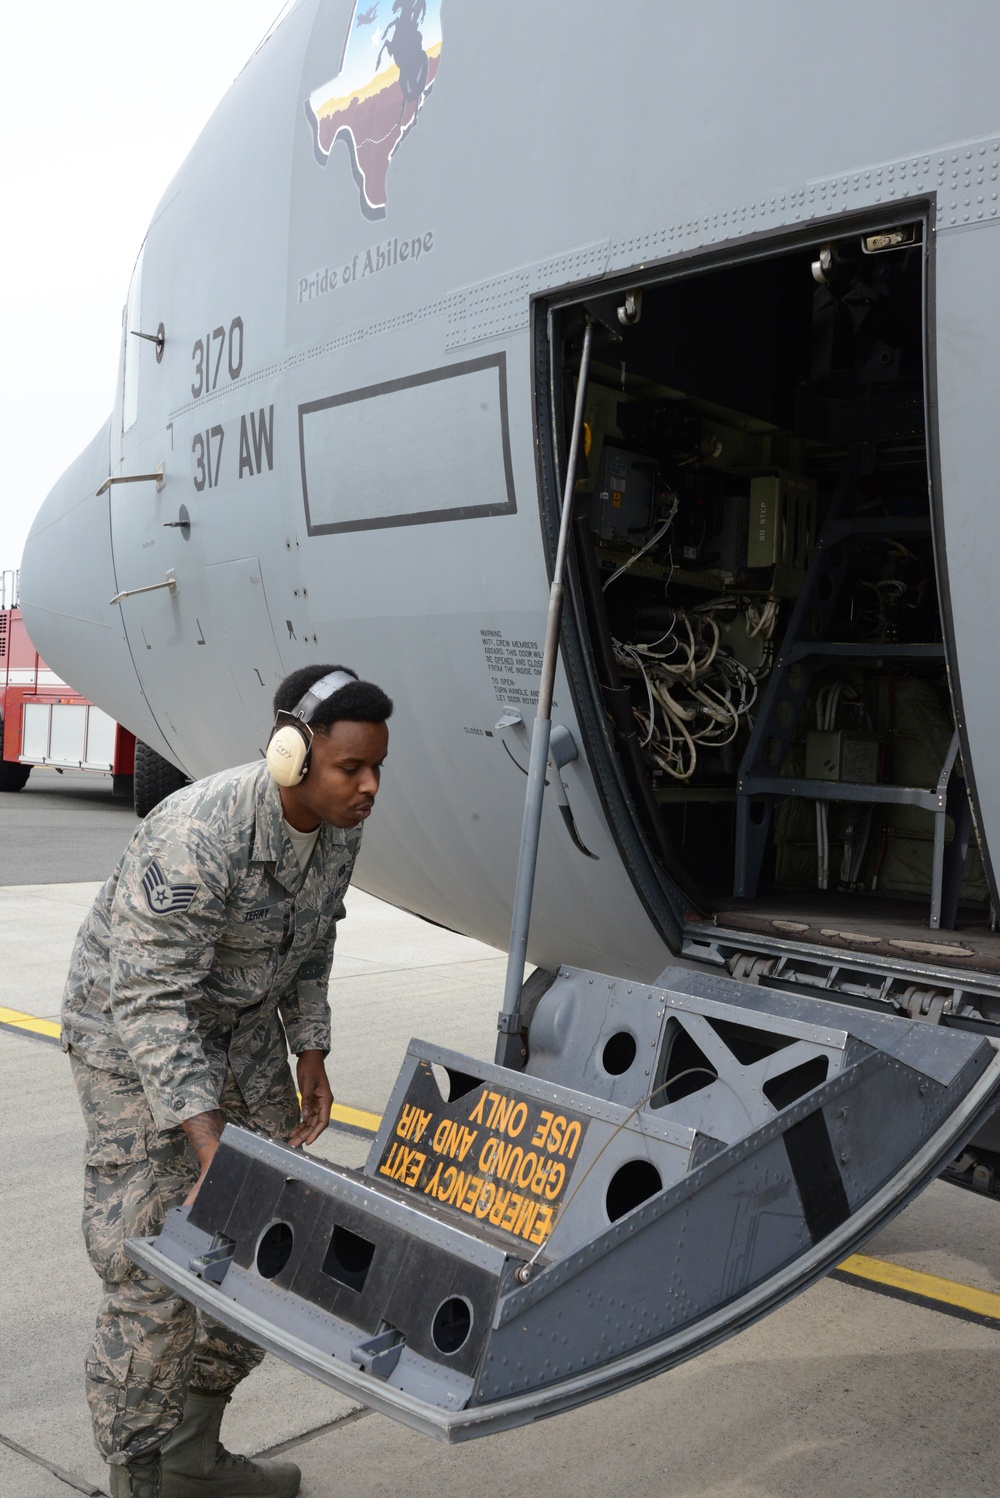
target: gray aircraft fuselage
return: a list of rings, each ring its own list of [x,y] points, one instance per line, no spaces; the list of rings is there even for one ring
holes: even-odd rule
[[[358,876],[371,893],[497,946],[506,946],[524,792],[528,731],[495,727],[504,713],[531,718],[547,601],[552,521],[546,498],[559,483],[563,412],[553,389],[550,333],[560,309],[591,296],[614,308],[629,287],[657,284],[899,223],[922,225],[928,468],[951,696],[986,865],[1000,837],[1000,769],[992,626],[1000,536],[991,439],[1000,368],[1000,140],[995,81],[1000,9],[982,0],[955,11],[921,0],[846,3],[832,25],[790,0],[704,6],[644,3],[617,14],[604,5],[385,4],[300,0],[236,79],[164,196],[149,228],[128,298],[113,414],[43,503],[25,550],[20,598],[33,641],[65,678],[192,777],[256,757],[266,744],[275,682],[314,660],[348,663],[395,699],[390,756]],[[560,668],[552,717],[571,731],[580,754],[563,772],[583,855],[550,800],[546,807],[528,956],[550,969],[562,962],[650,980],[669,960],[692,902],[654,862],[640,832],[616,825],[600,717],[582,712],[580,673]],[[391,88],[370,84],[377,64],[399,68]]]

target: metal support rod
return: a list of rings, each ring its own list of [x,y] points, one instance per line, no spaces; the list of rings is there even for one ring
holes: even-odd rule
[[[497,1023],[502,1036],[516,1033],[519,1022],[519,997],[523,979],[539,842],[546,769],[551,731],[551,708],[558,653],[564,593],[564,579],[593,337],[593,323],[587,318],[579,372],[556,555],[552,579],[536,716],[533,724],[526,793],[513,906],[511,932],[503,1004]],[[505,1048],[502,1039],[498,1047],[498,1057]]]

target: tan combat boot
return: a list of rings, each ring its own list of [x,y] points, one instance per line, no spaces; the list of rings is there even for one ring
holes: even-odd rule
[[[229,1453],[219,1440],[221,1420],[231,1395],[188,1392],[182,1420],[163,1445],[160,1498],[293,1498],[299,1490],[301,1472],[293,1463],[271,1460],[253,1461],[246,1457]]]
[[[124,1465],[117,1465],[109,1467],[111,1498],[161,1498],[161,1459],[158,1451],[151,1455]]]

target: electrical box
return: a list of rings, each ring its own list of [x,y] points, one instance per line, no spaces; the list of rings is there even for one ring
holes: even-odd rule
[[[780,469],[777,473],[757,477],[751,480],[747,561],[748,568],[774,568],[773,591],[784,597],[795,597],[800,590],[815,541],[817,506],[817,487],[815,481]]]
[[[647,537],[654,520],[656,461],[605,442],[602,450],[593,497],[591,524],[601,539],[626,541],[638,545]]]
[[[814,730],[808,732],[806,740],[805,777],[812,780],[826,780],[848,784],[871,785],[878,782],[879,740],[875,735],[851,730],[824,731]]]
[[[742,570],[747,544],[747,500],[745,495],[733,494],[725,497],[721,504],[714,525],[709,517],[709,528],[691,558],[686,547],[682,550],[683,565],[690,568],[693,564],[700,570],[721,575],[722,579],[729,580]]]

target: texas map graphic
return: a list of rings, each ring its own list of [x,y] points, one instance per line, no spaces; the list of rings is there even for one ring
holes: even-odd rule
[[[402,139],[412,130],[436,76],[441,50],[440,0],[356,0],[339,73],[310,94],[305,110],[314,130],[314,148],[319,162],[325,165],[338,139],[346,142],[360,192],[362,209],[369,218],[384,218],[387,199],[386,182],[389,164]]]

